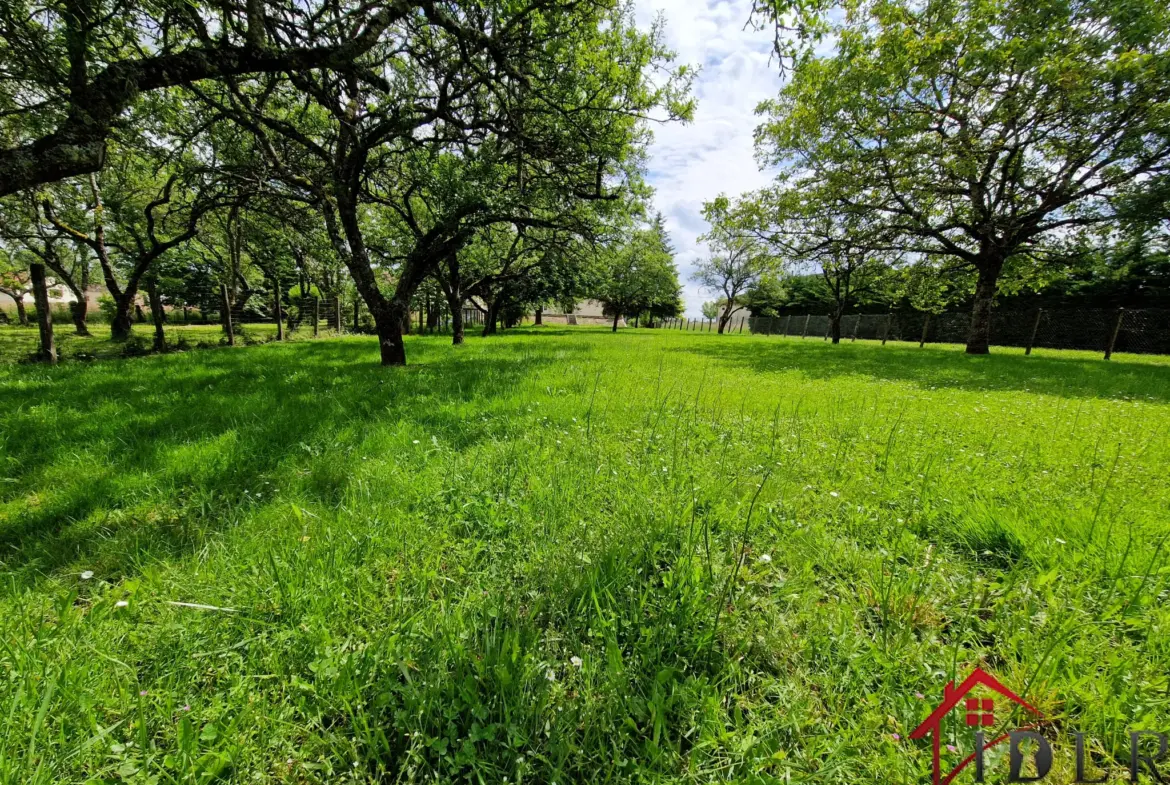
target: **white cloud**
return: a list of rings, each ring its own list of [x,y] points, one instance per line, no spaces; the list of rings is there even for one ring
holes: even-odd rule
[[[766,185],[772,176],[758,169],[753,156],[753,131],[758,122],[753,110],[760,101],[775,96],[781,85],[778,66],[771,58],[771,39],[767,32],[754,31],[748,24],[751,0],[690,0],[638,0],[636,11],[639,25],[647,28],[659,11],[665,14],[667,43],[678,53],[679,62],[702,66],[694,87],[698,104],[693,124],[656,126],[647,178],[656,190],[654,205],[666,217],[683,283],[687,315],[699,317],[701,302],[714,298],[688,280],[696,260],[706,255],[706,248],[696,240],[708,227],[701,214],[702,203],[722,193],[734,195]]]

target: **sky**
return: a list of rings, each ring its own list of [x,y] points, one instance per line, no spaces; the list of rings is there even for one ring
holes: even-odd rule
[[[766,185],[772,178],[755,164],[752,136],[757,122],[754,110],[759,101],[776,96],[781,84],[777,63],[770,61],[771,41],[770,33],[744,28],[750,16],[751,0],[637,0],[636,16],[639,27],[648,28],[659,11],[666,15],[666,42],[678,55],[678,62],[702,67],[693,87],[698,106],[692,124],[656,125],[648,168],[648,181],[655,187],[654,207],[664,215],[675,249],[688,317],[699,317],[702,302],[716,298],[715,294],[701,291],[690,279],[696,261],[707,255],[707,248],[696,239],[709,228],[701,213],[702,204],[722,193],[731,196]]]

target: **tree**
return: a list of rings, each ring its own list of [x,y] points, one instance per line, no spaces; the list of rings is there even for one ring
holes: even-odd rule
[[[220,205],[217,183],[200,168],[172,161],[161,164],[156,156],[129,149],[120,149],[117,163],[100,177],[90,176],[89,181],[91,201],[87,204],[91,226],[83,228],[69,224],[51,200],[46,199],[42,205],[46,219],[60,234],[92,249],[98,260],[108,292],[116,305],[110,326],[113,340],[127,340],[132,330],[132,314],[141,285],[153,286],[154,279],[147,277],[153,264],[167,252],[191,240],[196,234],[202,217]]]
[[[250,74],[281,74],[317,69],[337,69],[369,79],[380,78],[354,64],[381,40],[388,29],[412,16],[426,16],[441,25],[455,25],[461,10],[456,4],[430,1],[379,3],[230,0],[215,3],[157,4],[134,0],[66,0],[46,10],[24,0],[8,0],[0,6],[0,61],[6,65],[0,83],[0,134],[8,146],[0,148],[0,196],[70,177],[100,171],[106,164],[106,142],[124,114],[143,93],[210,80],[230,80]]]
[[[35,195],[31,192],[3,200],[0,215],[0,234],[9,242],[15,268],[28,270],[30,291],[36,296],[33,264],[52,273],[55,284],[63,284],[74,294],[74,301],[68,304],[77,335],[88,336],[87,319],[87,293],[90,264],[88,250],[85,246],[64,239],[46,225],[41,218]],[[24,306],[22,300],[18,305],[18,314],[25,324]],[[13,278],[11,292],[18,291],[19,276]],[[42,346],[42,355],[49,356],[49,352]],[[22,263],[20,256],[28,257]]]
[[[701,304],[701,313],[705,319],[712,320],[718,318],[722,306],[720,301],[708,301]]]
[[[29,322],[24,297],[32,292],[32,282],[27,266],[21,264],[11,250],[5,248],[0,250],[0,292],[11,298],[16,306],[18,322],[21,326],[28,326]]]
[[[681,289],[672,255],[661,233],[652,227],[634,230],[627,241],[614,244],[602,251],[604,273],[594,296],[603,303],[605,314],[613,317],[613,332],[617,331],[619,320],[624,316],[630,317],[645,312],[653,316],[662,317],[677,314],[681,309]]]
[[[734,203],[723,195],[703,206],[704,216],[711,226],[710,230],[699,238],[712,248],[712,253],[703,261],[698,264],[691,278],[707,290],[722,294],[718,326],[718,332],[722,335],[737,308],[742,306],[742,296],[766,273],[775,268],[775,262],[752,229],[753,215],[749,205]]]
[[[1136,183],[1166,172],[1170,154],[1164,106],[1170,98],[1170,43],[1164,34],[1170,15],[1164,4],[1118,4],[1104,0],[1062,4],[1024,0],[928,0],[861,0],[840,15],[831,3],[797,4],[776,0],[759,6],[762,14],[776,22],[781,55],[794,55],[791,81],[776,100],[761,105],[766,119],[756,134],[765,163],[784,165],[793,188],[828,187],[842,206],[884,215],[893,231],[890,246],[915,255],[946,258],[975,272],[976,282],[967,352],[977,354],[988,352],[990,316],[1000,277],[1010,259],[1027,264],[1070,233],[1116,219],[1115,199]],[[836,43],[825,55],[812,48],[826,35]]]
[[[889,279],[897,254],[891,250],[891,231],[880,213],[841,205],[840,192],[821,187],[789,188],[782,176],[779,187],[761,192],[756,198],[750,211],[756,224],[756,232],[791,266],[820,276],[822,298],[830,305],[830,331],[834,345],[840,342],[842,317],[862,296],[874,296]]]
[[[684,68],[658,79],[671,55],[661,45],[660,25],[646,35],[633,28],[630,7],[611,2],[567,6],[543,0],[532,0],[519,6],[488,3],[446,17],[410,16],[361,62],[370,69],[392,62],[394,78],[388,83],[356,73],[317,72],[294,75],[291,88],[275,77],[211,90],[192,88],[211,108],[235,119],[253,133],[266,170],[261,176],[284,187],[286,196],[320,208],[332,246],[346,265],[376,324],[383,365],[405,364],[403,332],[415,289],[487,226],[506,223],[516,228],[581,228],[577,213],[580,203],[616,199],[638,174],[649,112],[663,108],[668,119],[690,116],[689,73]],[[385,248],[373,248],[366,235],[377,221],[388,223]],[[381,290],[374,260],[393,269],[393,291]]]

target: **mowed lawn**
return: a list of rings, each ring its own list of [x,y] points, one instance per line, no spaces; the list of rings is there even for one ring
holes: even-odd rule
[[[980,664],[1046,712],[1043,732],[1059,742],[1053,782],[1072,782],[1070,733],[1078,729],[1118,775],[1129,766],[1128,730],[1170,730],[1170,558],[1162,544],[1170,528],[1170,360],[1010,350],[975,359],[954,348],[630,330],[523,329],[453,348],[445,337],[408,338],[409,368],[380,369],[373,338],[350,337],[46,367],[0,366],[0,782],[431,782],[502,783],[699,782],[918,783],[929,777],[929,745],[906,737],[942,696],[943,682]]]

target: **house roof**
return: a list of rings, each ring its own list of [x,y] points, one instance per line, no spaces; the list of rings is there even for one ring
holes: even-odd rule
[[[948,713],[977,685],[982,685],[1036,714],[1041,715],[1040,711],[1015,694],[994,677],[977,667],[956,689],[953,680],[946,684],[944,692],[944,700],[910,735],[910,739],[920,739],[936,728],[943,717]]]

